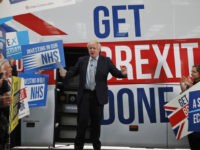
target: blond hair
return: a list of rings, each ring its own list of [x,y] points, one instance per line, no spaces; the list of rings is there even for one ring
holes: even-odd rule
[[[101,44],[96,40],[92,40],[94,41],[91,41],[87,43],[87,47],[89,47],[91,45],[97,45],[97,46],[100,51],[101,47]]]

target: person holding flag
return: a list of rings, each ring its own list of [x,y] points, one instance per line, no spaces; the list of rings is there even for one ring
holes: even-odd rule
[[[183,92],[194,85],[195,84],[199,82],[200,80],[200,64],[192,66],[191,77],[186,77],[184,76],[181,78],[180,85],[182,92]],[[191,150],[200,150],[200,131],[198,132],[193,132],[190,134],[188,136],[189,143]]]

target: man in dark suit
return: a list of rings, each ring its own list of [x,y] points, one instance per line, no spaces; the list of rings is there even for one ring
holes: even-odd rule
[[[60,76],[68,79],[78,74],[80,76],[77,102],[78,110],[77,129],[77,133],[75,141],[75,150],[82,150],[84,146],[86,129],[90,120],[91,130],[90,136],[94,149],[95,150],[101,150],[100,133],[101,121],[102,117],[104,104],[108,103],[108,96],[107,77],[110,72],[113,76],[119,78],[123,78],[127,77],[127,70],[125,67],[121,67],[121,71],[116,68],[110,59],[101,55],[100,54],[101,47],[99,41],[90,41],[87,45],[89,56],[80,57],[77,62],[75,66],[71,70],[67,71],[62,69],[60,71]]]

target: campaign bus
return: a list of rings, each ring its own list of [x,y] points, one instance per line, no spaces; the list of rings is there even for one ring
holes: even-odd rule
[[[181,92],[179,83],[182,76],[189,76],[193,65],[200,64],[200,55],[199,51],[200,35],[200,22],[198,18],[200,1],[178,0],[165,1],[151,0],[111,0],[107,1],[87,0],[71,0],[68,4],[42,10],[41,7],[46,5],[33,5],[25,7],[30,11],[24,13],[20,11],[16,16],[10,9],[11,19],[4,22],[4,27],[8,29],[8,26],[18,31],[28,30],[30,43],[39,43],[58,40],[62,40],[65,60],[65,64],[64,68],[69,69],[74,66],[78,58],[87,54],[87,41],[96,40],[101,43],[101,54],[110,58],[117,67],[126,66],[128,71],[127,78],[121,79],[117,79],[109,75],[108,78],[108,86],[109,90],[108,94],[109,102],[104,108],[101,136],[102,145],[108,145],[138,147],[182,148],[189,148],[187,136],[177,139],[167,117],[164,107],[168,102],[178,96]],[[52,145],[58,142],[73,142],[76,132],[76,112],[77,114],[76,100],[78,85],[78,77],[75,77],[69,81],[63,83],[59,76],[58,69],[54,69],[47,72],[50,74],[48,86],[47,103],[44,107],[31,108],[30,116],[21,119],[22,145]],[[17,59],[18,71],[24,70],[23,63]],[[9,4],[15,7],[28,3],[27,1],[21,1],[14,4]],[[177,124],[177,131],[181,134],[180,128]]]

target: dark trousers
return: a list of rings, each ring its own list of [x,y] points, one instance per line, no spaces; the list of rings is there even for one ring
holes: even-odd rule
[[[189,144],[191,149],[192,150],[200,150],[200,132],[194,132],[188,135]]]
[[[6,146],[7,141],[8,143],[8,138],[6,133],[2,133],[1,131],[0,136],[0,150],[4,150]]]
[[[0,150],[11,148],[15,147],[16,146],[20,146],[21,144],[21,135],[20,131],[21,132],[20,128],[20,124],[18,124],[16,128],[15,128],[9,136],[8,132],[8,128],[7,130],[3,132],[1,130],[0,135]],[[11,142],[10,143],[10,144],[7,143]],[[9,140],[10,137],[10,142]],[[7,148],[4,147],[9,147]]]
[[[8,123],[9,125],[8,116],[8,112],[7,114],[8,110],[6,109],[2,110],[0,110],[0,150],[3,150],[8,142]]]
[[[91,126],[90,134],[90,138],[92,142],[94,150],[100,150],[101,148],[101,143],[99,139],[100,137],[101,126],[101,122],[103,111],[103,105],[101,105],[99,104],[96,96],[96,92],[94,91],[85,90],[82,99],[78,105],[78,109],[77,128],[77,133],[75,141],[75,149],[78,150],[82,150],[85,142],[85,136],[86,130],[90,121],[90,128]]]
[[[11,140],[10,147],[12,148],[16,146],[20,146],[21,144],[21,126],[20,122],[21,122],[19,119],[19,123],[16,127],[12,132],[10,136]]]

